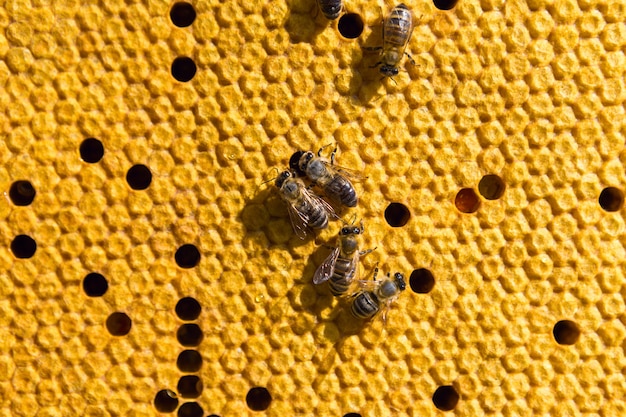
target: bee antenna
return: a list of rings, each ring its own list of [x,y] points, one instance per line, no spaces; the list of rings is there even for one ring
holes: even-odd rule
[[[269,182],[275,181],[278,177],[279,176],[279,172],[278,168],[274,167],[275,168],[270,169],[270,171],[275,171],[276,173],[277,174],[273,177],[265,181],[260,184],[258,185],[260,186],[256,188],[258,188],[263,185]]]

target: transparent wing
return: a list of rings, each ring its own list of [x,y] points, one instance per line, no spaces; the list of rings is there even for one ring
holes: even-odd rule
[[[293,204],[288,204],[288,211],[291,223],[294,231],[297,236],[302,240],[306,237],[308,229],[308,222],[309,218],[307,214],[303,213],[296,208]]]
[[[361,291],[376,292],[380,286],[382,281],[366,280],[356,280],[356,284],[360,292]]]
[[[386,326],[388,313],[393,303],[398,297],[397,295],[384,300],[384,304],[381,308],[383,324]]]
[[[326,201],[321,197],[308,190],[305,191],[305,197],[310,201],[308,201],[312,206],[321,205],[328,215],[337,219],[339,218],[333,206]]]
[[[331,253],[320,266],[316,269],[313,279],[313,284],[320,284],[326,281],[333,275],[337,259],[340,253],[340,249],[338,247],[333,249]]]
[[[355,282],[358,283],[359,281],[359,265],[358,263],[360,258],[360,254],[358,249],[353,256],[352,260],[352,264],[354,267],[354,273],[348,281],[350,285],[349,289],[346,293],[341,296],[343,297],[350,297],[350,295],[354,293]],[[360,290],[356,291],[360,293]]]
[[[331,164],[330,161],[323,161],[329,171],[332,172],[334,171],[346,177],[347,179],[352,180],[361,181],[367,178],[359,172],[353,169]]]

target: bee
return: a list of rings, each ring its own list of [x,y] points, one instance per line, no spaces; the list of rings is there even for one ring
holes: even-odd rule
[[[415,61],[405,50],[413,32],[413,24],[411,12],[406,5],[402,3],[393,8],[389,15],[383,22],[383,47],[366,48],[372,50],[381,50],[381,60],[372,67],[376,67],[380,66],[380,73],[385,77],[391,77],[397,75],[399,71],[398,66],[403,55],[407,55],[413,65],[415,65]]]
[[[337,19],[340,15],[343,8],[342,0],[317,0],[318,5],[320,10],[325,17],[329,20],[333,20]]]
[[[331,154],[330,164],[325,159],[320,156],[325,146],[319,149],[316,157],[314,153],[310,151],[299,151],[293,154],[290,160],[290,168],[294,170],[298,175],[305,176],[315,184],[321,188],[326,196],[334,203],[348,207],[356,207],[358,200],[355,189],[351,182],[346,176],[354,176],[342,168],[338,168],[334,166],[334,160],[337,149],[336,147]]]
[[[358,262],[360,257],[372,252],[375,248],[364,251],[358,251],[358,245],[357,236],[363,233],[364,229],[362,221],[360,227],[354,226],[345,226],[340,230],[338,240],[338,245],[317,269],[314,275],[313,280],[314,284],[320,284],[328,280],[331,293],[335,296],[341,296],[347,293],[353,281],[358,273]]]
[[[387,273],[387,279],[380,281],[375,281],[378,271],[377,267],[374,272],[374,276],[372,281],[358,281],[359,287],[361,288],[359,292],[353,294],[351,304],[351,311],[354,317],[362,319],[370,319],[382,311],[383,313],[383,321],[386,322],[386,315],[392,303],[406,287],[405,279],[403,273],[395,272],[393,279]]]
[[[279,190],[281,198],[287,203],[288,211],[292,226],[296,235],[301,239],[305,238],[309,227],[315,229],[323,229],[327,227],[330,216],[336,216],[332,207],[320,197],[312,193],[300,179],[295,177],[291,171],[285,170],[276,178],[275,185]]]

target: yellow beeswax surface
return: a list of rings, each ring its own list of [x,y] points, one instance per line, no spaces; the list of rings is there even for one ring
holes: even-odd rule
[[[0,416],[343,416],[351,412],[364,416],[617,416],[626,415],[625,214],[626,1],[492,1],[460,0],[451,11],[438,10],[431,1],[406,0],[416,23],[408,49],[416,64],[403,57],[396,78],[380,80],[377,52],[362,48],[381,46],[381,21],[394,4],[367,0],[345,0],[345,11],[360,15],[365,29],[357,39],[347,39],[317,11],[314,0],[228,1],[190,1],[197,15],[191,26],[177,27],[169,16],[175,1],[128,1],[8,0],[0,6],[0,285]],[[351,317],[348,301],[334,300],[326,285],[313,285],[312,274],[335,244],[341,221],[300,241],[272,181],[296,150],[316,150],[327,144],[337,144],[336,163],[358,173],[359,207],[341,213],[345,222],[364,221],[361,249],[377,248],[360,262],[362,279],[378,264],[381,276],[398,271],[406,275],[407,289],[391,306],[385,323],[380,316],[368,323]],[[191,58],[197,69],[190,81],[175,80],[172,69],[176,58]],[[405,225],[392,228],[384,213],[392,202],[408,208],[409,218]],[[101,142],[105,154],[95,162],[87,162],[79,149],[87,137]],[[175,255],[183,245],[194,245],[201,257],[196,266],[182,268]],[[201,309],[198,318],[184,319],[174,309],[183,297],[195,298]],[[28,181],[36,191],[33,201],[21,206],[11,191],[18,181]],[[439,388],[449,386],[460,398],[444,413],[433,399]],[[187,372],[176,363],[183,350],[194,350],[203,358],[200,368]],[[89,296],[83,282],[95,272],[109,283],[105,293]],[[246,396],[254,387],[266,388],[272,399],[260,412]],[[152,176],[144,189],[133,189],[130,169],[142,165]],[[161,415],[159,393],[169,389],[179,404]],[[192,335],[194,330],[182,325],[195,325],[202,337],[184,347],[179,334]],[[555,335],[561,320],[573,344],[559,344]],[[18,257],[30,237],[37,247],[31,257]],[[500,183],[479,184],[486,175],[493,175]]]

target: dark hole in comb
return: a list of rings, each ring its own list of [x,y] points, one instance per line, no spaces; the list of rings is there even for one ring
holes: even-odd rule
[[[410,212],[408,208],[404,205],[400,203],[390,203],[385,210],[384,215],[386,222],[392,227],[402,227],[409,221],[410,217]]]
[[[182,405],[178,410],[177,417],[203,417],[204,411],[198,403],[194,402],[187,402]]]
[[[177,366],[180,371],[190,373],[199,371],[202,365],[202,356],[198,351],[194,350],[183,350],[179,355],[177,359]]]
[[[422,294],[429,293],[433,288],[435,284],[435,280],[433,274],[428,270],[424,268],[420,268],[413,271],[410,276],[409,281],[410,287],[413,292]]]
[[[188,321],[196,319],[199,315],[201,311],[201,307],[197,300],[191,297],[185,297],[179,300],[175,308],[176,313],[180,319]]]
[[[171,20],[175,26],[180,27],[187,27],[191,25],[194,21],[196,17],[196,12],[193,6],[186,2],[178,2],[173,5],[170,11],[170,16]]]
[[[183,82],[187,82],[191,80],[195,76],[197,69],[195,62],[191,58],[187,57],[179,57],[174,60],[171,67],[171,72],[173,77],[178,81]]]
[[[33,186],[29,181],[25,180],[19,180],[14,182],[11,186],[9,190],[9,197],[13,203],[17,206],[26,206],[31,204],[35,197],[36,192]]]
[[[168,389],[164,389],[159,391],[155,396],[154,403],[156,409],[161,413],[169,413],[174,411],[178,406],[179,401],[174,392]]]
[[[199,263],[200,259],[200,253],[195,245],[189,244],[185,244],[180,247],[176,252],[175,256],[175,260],[178,266],[186,269],[195,267]]]
[[[142,164],[138,164],[130,168],[126,175],[126,179],[130,187],[135,190],[143,190],[149,187],[152,180],[152,175],[148,167]]]
[[[190,323],[192,324],[184,324],[180,326],[177,332],[177,339],[181,345],[190,347],[199,345],[203,338],[203,332],[197,324]]]
[[[459,400],[459,395],[453,386],[446,385],[438,387],[433,395],[433,402],[436,408],[443,411],[449,411],[453,410],[456,406]]]
[[[249,408],[254,411],[263,411],[267,409],[271,404],[272,398],[269,392],[266,388],[262,387],[255,387],[250,389],[246,397],[246,402]]]
[[[568,320],[561,320],[555,324],[553,330],[553,334],[555,339],[558,344],[565,345],[572,345],[578,341],[580,334],[580,330],[578,326],[575,322]]]
[[[357,413],[355,413],[351,412],[351,413],[344,414],[344,416],[342,417],[361,417],[361,414]]]
[[[458,2],[458,0],[433,0],[433,3],[436,8],[440,10],[450,10],[455,7]]]
[[[97,297],[101,296],[105,294],[108,288],[108,283],[105,277],[99,273],[90,273],[83,279],[83,289],[88,297]]]
[[[505,189],[505,184],[503,180],[497,175],[490,174],[484,176],[480,181],[478,187],[479,192],[485,199],[490,200],[495,200],[501,198],[504,193]]]
[[[197,397],[201,394],[203,387],[202,382],[198,376],[194,375],[185,375],[180,378],[177,387],[178,392],[182,397],[189,398],[193,398]]]
[[[465,213],[473,213],[477,211],[480,205],[480,200],[478,196],[475,191],[471,188],[464,188],[459,191],[456,196],[455,201],[455,205],[460,212]]]
[[[102,158],[104,153],[104,148],[101,141],[97,139],[93,138],[86,138],[81,144],[79,149],[80,155],[82,160],[88,163],[95,163],[99,162]]]
[[[348,39],[354,39],[358,37],[362,34],[364,27],[363,20],[360,15],[353,13],[347,13],[342,16],[339,20],[338,25],[338,30],[342,36]]]
[[[106,321],[106,325],[107,329],[111,335],[118,336],[122,336],[127,335],[130,331],[132,325],[132,321],[125,313],[121,312],[117,312],[110,314]]]
[[[11,250],[16,257],[22,259],[31,258],[36,251],[37,247],[35,240],[30,237],[26,235],[17,235],[13,240],[11,244]]]
[[[617,188],[613,187],[608,187],[603,189],[599,197],[599,203],[602,209],[609,212],[614,212],[620,210],[623,204],[624,200],[624,195],[622,191]]]

